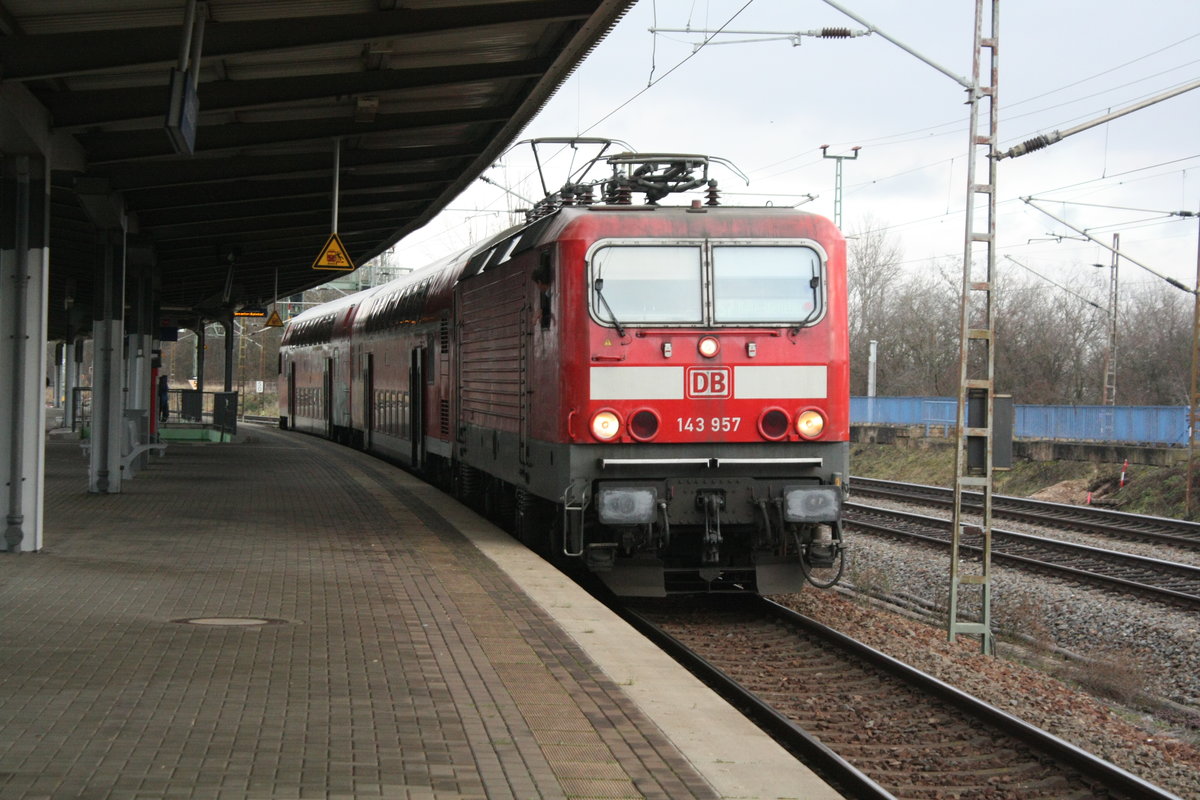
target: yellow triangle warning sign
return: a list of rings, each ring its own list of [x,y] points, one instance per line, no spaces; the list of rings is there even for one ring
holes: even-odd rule
[[[264,324],[264,327],[283,327],[284,325],[277,311],[273,309],[271,314]]]
[[[336,232],[331,234],[319,255],[312,265],[312,269],[348,271],[354,270],[355,266],[351,260],[345,247]]]

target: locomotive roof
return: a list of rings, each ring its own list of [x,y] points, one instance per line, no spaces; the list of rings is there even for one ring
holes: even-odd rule
[[[674,226],[675,230],[668,234],[664,231],[655,231],[653,235],[668,235],[691,236],[699,234],[696,228],[715,219],[732,224],[751,221],[776,223],[806,221],[813,234],[829,235],[838,233],[832,222],[823,216],[789,207],[762,206],[628,205],[594,205],[583,207],[570,207],[561,209],[550,217],[558,221],[546,229],[546,238],[555,238],[569,233],[569,229],[576,225],[587,225],[589,220],[624,220],[627,224],[634,215],[644,221],[661,220]],[[766,231],[758,229],[755,235],[767,235]],[[612,228],[611,224],[601,223],[606,228]],[[794,235],[781,231],[778,235]],[[613,235],[607,229],[603,235]]]
[[[512,255],[541,243],[568,234],[574,225],[606,218],[629,220],[636,214],[644,218],[700,220],[715,217],[730,221],[775,219],[806,220],[812,223],[814,232],[837,232],[831,222],[823,216],[789,207],[755,206],[632,205],[595,205],[563,207],[535,220],[508,228],[480,243],[455,252],[385,283],[329,302],[305,311],[290,320],[289,325],[341,312],[353,305],[359,305],[358,324],[364,324],[377,309],[368,301],[444,275],[446,280],[454,281],[473,275],[486,268],[490,261]],[[497,247],[507,242],[515,242],[507,247]],[[461,265],[461,269],[451,270],[456,265]]]

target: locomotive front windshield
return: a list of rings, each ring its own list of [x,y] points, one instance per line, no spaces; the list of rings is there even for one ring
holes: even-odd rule
[[[631,324],[688,325],[808,325],[817,319],[823,310],[822,263],[820,254],[814,248],[800,245],[703,243],[693,245],[622,243],[601,245],[591,256],[591,306],[594,317],[602,323],[622,326]]]
[[[699,323],[703,317],[703,292],[701,251],[700,247],[662,246],[615,246],[601,248],[593,257],[593,294],[601,294],[592,301],[600,319],[606,319],[609,309],[620,323]]]

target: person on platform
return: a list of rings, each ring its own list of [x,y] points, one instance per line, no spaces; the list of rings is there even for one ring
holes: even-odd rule
[[[159,376],[158,381],[158,395],[159,417],[162,422],[167,422],[169,414],[169,397],[168,376],[164,374]]]

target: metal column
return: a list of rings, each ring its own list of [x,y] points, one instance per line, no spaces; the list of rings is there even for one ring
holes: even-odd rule
[[[995,327],[994,314],[996,168],[998,107],[997,94],[998,62],[998,0],[976,0],[975,30],[969,130],[968,172],[960,337],[960,379],[957,412],[957,437],[948,622],[950,642],[959,634],[979,635],[984,654],[993,652],[991,617],[991,563],[992,473]],[[959,596],[964,587],[978,588],[978,607],[972,605],[964,616]],[[963,502],[964,491],[982,493],[982,511],[967,514]],[[980,548],[980,556],[963,560],[961,548],[963,535]],[[976,167],[981,155],[986,164],[987,179],[979,183]],[[989,104],[981,127],[981,104],[985,101]],[[983,75],[985,50],[988,56],[988,75]],[[976,217],[977,210],[985,216],[982,227]],[[985,18],[985,4],[990,6],[990,20]],[[980,76],[990,79],[985,87]]]
[[[96,284],[93,330],[93,364],[92,419],[89,476],[89,491],[93,493],[120,493],[123,425],[124,300],[125,258],[124,231],[117,229],[108,230],[103,246],[102,261],[98,269]]]
[[[4,537],[0,538],[0,549],[14,553],[41,550],[43,533],[43,494],[46,358],[47,257],[48,177],[45,161],[38,155],[6,155],[0,163],[0,358],[0,462],[0,512],[3,518]]]
[[[63,388],[67,355],[66,342],[56,342],[55,349],[54,374],[51,379],[52,387],[52,395],[51,404],[53,408],[61,409],[63,405]]]
[[[1200,231],[1198,231],[1197,242],[1197,275],[1194,296],[1194,309],[1191,354],[1190,398],[1189,417],[1189,445],[1185,489],[1185,507],[1188,512],[1194,511],[1197,492],[1193,487],[1195,476],[1195,462],[1200,436],[1197,429],[1200,424]]]
[[[1116,361],[1118,294],[1119,234],[1113,233],[1113,241],[1107,309],[1108,318],[1107,323],[1108,327],[1104,363],[1104,374],[1102,392],[1102,408],[1100,412],[1100,430],[1102,435],[1109,438],[1113,437],[1115,422],[1116,377]]]
[[[151,273],[149,268],[127,266],[130,287],[129,302],[131,317],[126,327],[126,387],[123,422],[132,431],[129,443],[133,447],[122,452],[128,453],[138,446],[150,443],[150,416],[151,396],[155,389],[151,385],[151,367],[153,342],[152,327],[154,312]],[[143,451],[129,461],[125,478],[135,477],[137,471],[148,466],[149,452]]]
[[[233,356],[235,328],[233,317],[229,317],[220,321],[224,332],[224,372],[223,391],[228,392],[232,391],[233,385],[234,360]]]
[[[77,342],[73,332],[69,332],[64,348],[65,369],[64,384],[63,427],[71,428],[76,411],[74,394],[76,386],[78,386],[78,366],[76,362],[76,346],[83,346]]]
[[[1115,406],[1116,393],[1117,339],[1119,247],[1119,234],[1114,233],[1108,303],[1108,334],[1105,361],[1105,370],[1103,400],[1103,406]]]
[[[205,391],[205,381],[204,377],[206,369],[205,359],[207,346],[206,337],[206,324],[202,317],[198,320],[196,329],[196,355],[195,359],[196,365],[195,373],[196,383],[196,390],[202,393]]]
[[[851,148],[852,155],[838,155],[830,156],[827,152],[828,145],[822,145],[821,148],[824,158],[836,160],[834,202],[834,223],[840,230],[842,226],[843,171],[843,160],[856,160],[861,149],[860,145]]]

